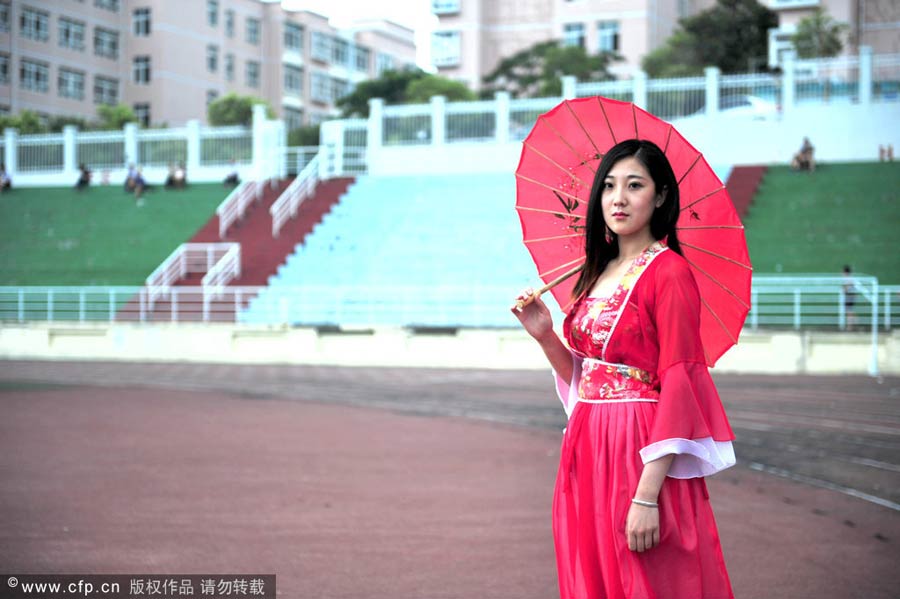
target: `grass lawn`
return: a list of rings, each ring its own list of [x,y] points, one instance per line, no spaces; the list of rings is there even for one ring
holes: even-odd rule
[[[0,194],[0,285],[15,286],[40,285],[142,285],[145,279],[179,244],[186,241],[207,222],[228,192],[221,184],[194,184],[182,191],[166,191],[159,187],[145,193],[143,207],[136,207],[133,194],[126,194],[120,186],[93,187],[80,193],[71,188],[45,188],[17,189]]]
[[[857,273],[877,276],[881,284],[900,284],[900,257],[898,253],[897,232],[900,221],[900,163],[849,163],[845,164],[824,164],[813,173],[792,172],[788,167],[773,167],[769,169],[745,221],[747,240],[755,273],[839,273],[846,263]]]

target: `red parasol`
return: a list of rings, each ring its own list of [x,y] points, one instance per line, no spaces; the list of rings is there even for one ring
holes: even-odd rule
[[[670,125],[633,104],[600,97],[590,97],[565,101],[540,117],[525,140],[517,172],[517,211],[521,220],[524,241],[536,264],[541,279],[545,282],[564,311],[570,308],[574,277],[557,281],[584,263],[583,232],[589,195],[596,170],[605,152],[618,142],[634,138],[652,141],[664,151],[679,183],[681,214],[676,226],[683,254],[691,267],[701,295],[701,337],[709,367],[735,343],[748,313],[752,272],[743,228],[726,189],[701,154]]]

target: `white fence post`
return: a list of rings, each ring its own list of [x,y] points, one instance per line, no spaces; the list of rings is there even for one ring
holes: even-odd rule
[[[76,138],[78,130],[76,126],[68,125],[63,128],[63,166],[64,176],[68,179],[74,181],[77,175],[77,153]]]
[[[4,134],[4,160],[6,171],[15,183],[15,176],[17,172],[17,151],[18,133],[15,128],[6,128]]]
[[[443,96],[433,96],[431,99],[431,113],[432,145],[444,145],[446,136],[446,98]]]
[[[139,163],[138,142],[137,138],[138,128],[136,123],[126,123],[123,128],[125,149],[125,160],[126,164],[133,164],[137,165]]]
[[[367,124],[367,145],[366,152],[369,165],[377,164],[383,142],[384,110],[384,100],[380,98],[374,98],[369,100],[369,116]]]
[[[188,174],[195,173],[200,169],[201,161],[200,124],[198,120],[194,119],[186,122],[187,146],[187,160],[186,169]]]
[[[576,97],[577,78],[575,76],[567,75],[562,77],[562,97],[565,99],[575,99]]]
[[[784,114],[786,114],[794,109],[795,105],[795,98],[796,84],[795,79],[796,75],[795,70],[795,60],[796,56],[794,51],[784,51],[783,56],[782,68],[783,70],[782,93],[782,109]]]
[[[647,89],[648,77],[646,72],[641,70],[636,72],[633,81],[633,100],[634,104],[641,108],[646,109],[647,107]]]
[[[706,80],[705,99],[705,115],[712,116],[719,112],[719,102],[720,70],[716,67],[706,67],[704,70]]]
[[[871,104],[872,96],[872,77],[873,59],[872,48],[869,46],[860,46],[859,51],[859,65],[858,82],[859,88],[858,92],[859,102],[862,106]]]
[[[509,92],[501,91],[495,93],[495,139],[497,143],[504,144],[509,142],[510,114],[510,96]]]
[[[252,167],[254,179],[259,180],[265,176],[265,167],[266,155],[265,140],[266,126],[265,105],[256,103],[253,107],[252,118]]]

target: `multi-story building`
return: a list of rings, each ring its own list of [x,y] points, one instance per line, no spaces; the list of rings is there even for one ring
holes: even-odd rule
[[[769,66],[779,65],[783,51],[795,49],[791,40],[801,20],[812,15],[815,9],[821,9],[835,21],[846,24],[848,28],[843,37],[845,43],[842,54],[849,55],[858,54],[860,46],[867,46],[872,48],[874,54],[889,54],[900,53],[900,3],[895,0],[765,0],[765,4],[779,16],[779,27],[769,31]]]
[[[307,11],[287,11],[278,3],[251,0],[0,0],[0,111],[14,113],[27,108],[44,115],[73,115],[93,119],[100,104],[130,104],[143,124],[182,124],[191,118],[205,121],[207,104],[227,93],[257,96],[267,101],[290,129],[335,115],[335,100],[351,90],[360,81],[378,76],[383,70],[416,64],[413,31],[389,21],[369,22],[345,31],[331,27],[326,17]]]
[[[628,78],[638,70],[643,56],[664,44],[676,28],[679,20],[712,7],[716,0],[432,0],[432,12],[439,17],[439,24],[432,36],[432,59],[440,74],[463,81],[476,90],[482,85],[482,79],[496,68],[502,59],[537,43],[554,39],[566,44],[583,46],[590,54],[612,50],[624,59],[611,65],[611,72],[621,78]],[[844,54],[857,54],[861,45],[871,46],[876,54],[900,52],[900,3],[895,0],[760,0],[778,15],[779,27],[770,31],[768,60],[771,66],[778,65],[780,53],[793,47],[790,39],[800,21],[819,7],[835,20],[849,25]],[[763,67],[767,57],[759,57],[757,67]]]
[[[640,62],[644,55],[663,44],[675,29],[680,18],[687,17],[712,6],[716,0],[432,0],[432,12],[439,17],[439,25],[432,35],[432,59],[440,74],[463,81],[478,90],[483,78],[497,67],[502,59],[540,42],[556,39],[565,44],[580,45],[592,54],[602,51],[613,51],[624,59],[613,64],[610,70],[619,77],[628,77],[640,68]]]

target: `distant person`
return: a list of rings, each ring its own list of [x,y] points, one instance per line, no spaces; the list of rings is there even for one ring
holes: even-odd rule
[[[885,146],[879,144],[879,161],[882,162],[886,161],[891,163],[893,160],[893,145],[889,144]]]
[[[8,173],[5,167],[5,164],[0,164],[0,193],[11,190],[12,186],[11,178]]]
[[[84,163],[79,165],[79,177],[76,183],[76,190],[81,191],[88,187],[91,181],[92,173],[86,166]]]
[[[140,168],[136,168],[133,176],[131,180],[135,197],[136,206],[140,207],[144,205],[144,201],[142,197],[143,192],[148,188]]]
[[[170,166],[168,175],[165,183],[165,187],[171,189],[183,189],[186,185],[186,170],[183,163],[179,163],[177,166],[173,164]]]
[[[224,185],[230,185],[235,186],[240,183],[240,179],[238,171],[235,160],[233,158],[230,162],[230,171],[224,180]]]
[[[793,170],[814,172],[816,167],[814,155],[814,148],[808,137],[804,137],[802,145],[800,149],[794,156],[791,163],[791,167]]]
[[[842,286],[844,294],[844,304],[846,320],[845,330],[852,331],[856,323],[855,307],[856,299],[856,282],[852,274],[851,265],[844,265],[843,272],[844,282]]]
[[[133,193],[135,190],[135,181],[138,171],[133,163],[130,163],[127,171],[124,185],[124,189],[126,193]]]

